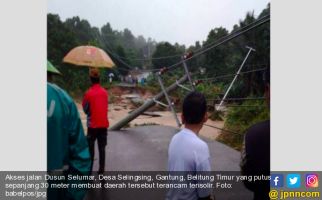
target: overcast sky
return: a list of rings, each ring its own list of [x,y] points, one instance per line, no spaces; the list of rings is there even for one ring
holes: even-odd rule
[[[146,38],[150,37],[158,41],[170,41],[173,45],[176,41],[180,44],[190,45],[195,43],[195,41],[205,41],[210,30],[216,27],[222,26],[230,30],[241,19],[243,19],[247,11],[253,11],[257,17],[270,1],[268,0],[48,0],[48,13],[59,14],[62,20],[75,16],[88,20],[92,26],[101,27],[109,21],[113,29],[120,30],[126,28],[130,29],[135,36],[142,35]]]

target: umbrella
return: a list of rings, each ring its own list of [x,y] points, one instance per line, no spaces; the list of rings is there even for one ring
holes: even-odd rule
[[[110,77],[114,77],[114,74],[113,73],[109,73],[108,77],[109,76]]]
[[[97,67],[101,67],[112,68],[115,64],[107,54],[106,52],[99,48],[94,46],[78,46],[73,49],[65,56],[63,60],[64,62],[73,64],[81,66]]]
[[[61,75],[61,73],[53,66],[51,62],[47,60],[47,72],[51,72],[52,73]]]

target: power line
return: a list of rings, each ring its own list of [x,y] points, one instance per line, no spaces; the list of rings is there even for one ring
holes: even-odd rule
[[[152,58],[154,57],[148,58],[136,58],[130,60],[139,61],[143,61],[156,60],[167,59],[171,58],[180,57],[183,55],[181,54],[173,54],[175,55],[163,56],[158,57]],[[128,59],[128,58],[120,56],[119,57],[119,58]]]
[[[226,107],[268,107],[265,105],[231,105],[227,104],[229,105],[223,105]]]
[[[249,68],[260,67],[264,67],[262,68],[258,68],[260,69],[269,68],[267,67],[268,65],[266,64],[248,64],[247,66],[246,64],[244,68]],[[190,74],[192,75],[191,76],[198,75],[202,74],[200,75],[206,74],[206,72],[200,73],[202,72],[198,71]],[[210,78],[204,78],[202,79],[198,79],[201,80],[205,80]],[[216,76],[226,75],[228,74],[220,74]],[[210,68],[208,67],[203,67],[206,68]],[[197,70],[199,70],[198,68]]]
[[[259,23],[259,22],[267,20],[270,16],[271,15],[267,15],[255,21],[250,23],[243,27],[239,29],[234,31],[228,35],[221,38],[216,41],[212,42],[213,43],[206,44],[201,47],[198,49],[194,51],[196,53],[209,46],[211,46],[216,43],[227,38],[233,34],[240,32],[246,29],[254,24]],[[182,57],[182,54],[174,54],[176,55],[163,56],[152,58],[154,57],[148,58],[140,58],[130,59],[136,61],[141,61],[158,60],[172,58],[178,57]],[[109,52],[120,59],[128,59],[128,58],[120,56],[116,54],[109,49]],[[102,38],[106,41],[104,37],[102,35]]]
[[[242,136],[242,134],[232,131],[217,127],[218,126],[215,126],[207,124],[202,124],[205,126],[211,127],[222,131],[231,133]]]
[[[207,48],[203,50],[196,53],[190,57],[185,59],[185,61],[191,60],[191,59],[200,55],[214,48],[231,40],[253,29],[258,27],[259,26],[263,25],[265,23],[270,21],[270,18],[268,18],[266,19],[260,20],[260,22],[256,21],[257,22],[253,25],[244,30],[236,32],[236,33],[229,34],[228,36],[222,37],[225,39],[221,39],[221,38],[214,42],[214,44]],[[169,70],[174,68],[183,63],[183,61],[181,61],[179,62],[174,64],[166,68]]]
[[[240,74],[233,73],[235,74],[229,74],[221,75],[214,77],[211,78],[197,79],[204,82],[212,81],[218,79],[225,78],[237,75],[245,74],[254,72],[263,71],[267,70],[267,67],[263,68],[262,68],[246,71],[238,73]]]
[[[234,31],[228,35],[225,36],[221,38],[216,41],[210,43],[203,46],[199,49],[194,52],[197,52],[206,47],[213,45],[218,42],[220,41],[218,40],[223,40],[227,38],[231,35],[244,30],[245,29],[246,29],[251,26],[262,21],[266,20],[270,18],[270,17],[269,13],[268,15],[266,15],[262,17],[259,19],[255,20],[255,21],[250,23],[243,27],[239,28],[239,29]]]
[[[216,41],[205,46],[196,51],[198,53],[196,53],[189,58],[184,59],[186,60],[186,61],[198,56],[216,47],[233,39],[267,22],[270,21],[269,15],[267,15],[258,20],[257,20],[242,28],[232,33],[217,40]],[[108,48],[105,46],[109,53],[113,55],[123,64],[129,69],[131,69],[127,71],[133,70],[133,68],[127,63],[122,60],[118,55],[113,52]],[[166,68],[169,69],[167,70],[174,68],[183,63],[183,61],[182,60]],[[147,72],[154,72],[158,71],[163,68],[157,68],[159,69],[144,70]],[[105,39],[103,36],[104,41],[109,44]],[[209,46],[208,48],[204,49],[202,48]]]
[[[118,68],[119,69],[126,72],[130,72],[130,71],[134,70],[142,72],[150,72],[159,71],[156,69],[136,69],[131,66],[126,62],[122,60],[120,56],[116,54],[106,46],[106,43],[105,46],[105,50],[107,50],[109,54],[113,55],[115,58],[116,59],[123,64],[124,64],[125,68],[126,66],[127,68],[128,69]],[[103,40],[109,45],[110,45],[109,41],[108,43],[103,37]]]
[[[121,59],[120,56],[115,53],[106,46],[109,45],[111,46],[109,42],[103,37],[100,37],[98,34],[98,39],[99,37],[102,43],[102,39],[104,40],[103,44],[105,47],[104,49],[110,54],[114,56],[116,60],[117,59],[120,62],[126,67],[129,69],[117,68],[119,69],[126,72],[131,72],[129,71],[136,70],[132,67],[126,62]],[[155,70],[149,70],[139,69],[137,71],[150,72],[157,71]]]
[[[112,55],[120,62],[129,69],[128,71],[134,70],[133,69],[133,67],[132,67],[127,63],[121,59],[119,58],[117,54],[115,54],[105,46],[105,49]]]
[[[245,26],[240,28],[240,29],[234,31],[228,35],[221,38],[219,40],[223,40],[230,36],[232,34],[234,34],[248,28],[248,27],[253,25],[254,24],[259,23],[261,21],[265,20],[271,16],[269,15],[267,15],[255,21],[250,23]],[[152,58],[154,57],[148,58],[141,58],[133,59],[131,60],[140,61],[157,60],[161,59],[165,59],[177,57],[182,57],[182,55],[180,54],[174,54],[176,55],[163,56]],[[198,49],[194,51],[196,53],[207,47],[212,45],[216,43],[214,42],[218,42],[218,40],[217,41],[207,44],[204,45]],[[118,57],[120,58],[127,59],[127,58],[119,56]]]
[[[223,101],[238,101],[253,100],[264,100],[267,98],[263,97],[248,97],[244,98],[227,98]],[[207,101],[219,101],[223,100],[219,98],[216,98],[212,99],[207,99]]]
[[[121,59],[120,59],[118,55],[116,54],[111,50],[107,47],[107,43],[109,45],[111,44],[103,37],[101,37],[101,36],[97,34],[99,33],[96,34],[98,38],[99,38],[101,43],[105,46],[105,50],[109,52],[108,53],[112,55],[120,62],[126,67],[131,70],[121,69],[124,71],[130,71],[134,68],[132,67],[127,63]],[[102,41],[103,38],[103,43]],[[120,69],[122,68],[117,68]]]
[[[146,59],[142,58],[143,59],[137,58],[132,59],[130,60],[139,61],[146,61],[151,60],[164,59],[168,58],[177,57],[181,56],[181,54],[177,54],[175,55],[163,56],[154,58],[150,58]],[[119,61],[128,66],[130,65],[128,64],[121,59],[130,59],[122,56],[119,56],[119,55],[113,52],[113,51],[106,47],[106,44],[105,46],[106,48],[109,52],[111,54],[115,57],[117,57]],[[113,46],[104,38],[106,37],[103,37],[103,35],[100,37],[98,38],[103,38],[104,42],[108,44],[109,46]]]

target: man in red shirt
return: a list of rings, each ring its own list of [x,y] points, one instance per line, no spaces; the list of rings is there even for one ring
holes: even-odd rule
[[[98,173],[103,173],[105,168],[105,148],[107,144],[107,128],[109,127],[108,114],[108,93],[104,88],[100,86],[100,82],[99,71],[97,68],[90,68],[89,74],[92,85],[89,89],[85,94],[82,104],[84,111],[87,116],[87,125],[88,129],[87,136],[92,162],[93,164],[94,156],[94,149],[96,138],[98,142],[99,158],[99,169]],[[91,168],[92,171],[92,165]]]

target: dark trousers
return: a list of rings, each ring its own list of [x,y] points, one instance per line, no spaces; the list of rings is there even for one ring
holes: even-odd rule
[[[94,150],[96,138],[98,142],[99,160],[99,172],[104,172],[105,166],[105,148],[107,144],[107,128],[88,128],[88,132],[87,137],[89,148],[90,153],[92,162],[91,166],[91,170],[93,170],[93,163],[95,154],[95,150],[95,148]]]

